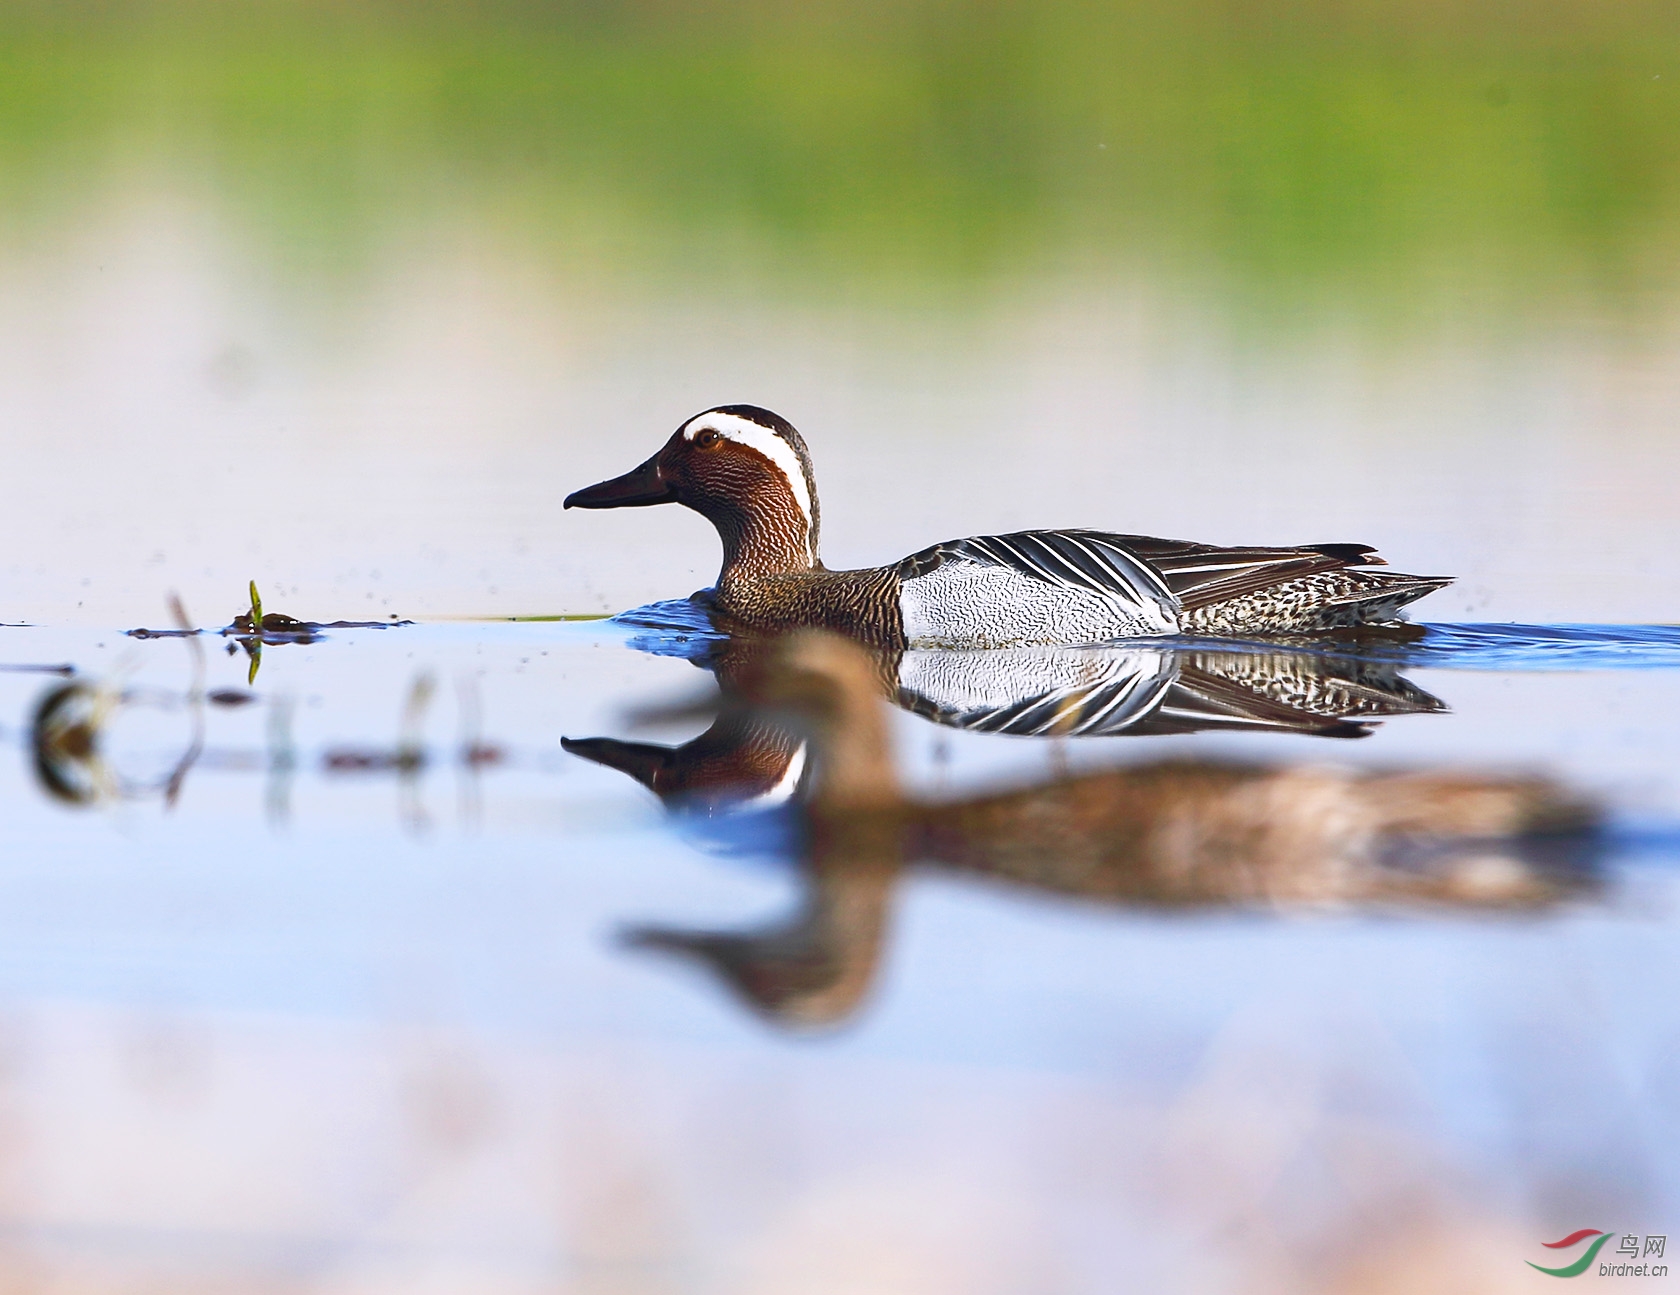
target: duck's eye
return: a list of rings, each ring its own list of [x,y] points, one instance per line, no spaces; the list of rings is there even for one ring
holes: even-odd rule
[[[701,430],[694,436],[692,444],[699,448],[708,448],[720,442],[723,438],[720,432],[714,429],[707,428]]]

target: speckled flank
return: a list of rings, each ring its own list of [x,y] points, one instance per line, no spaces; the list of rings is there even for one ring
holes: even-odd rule
[[[1316,573],[1275,585],[1232,599],[1185,611],[1179,617],[1184,632],[1238,635],[1299,632],[1304,630],[1341,628],[1393,621],[1405,605],[1445,585],[1448,581],[1359,568]]]

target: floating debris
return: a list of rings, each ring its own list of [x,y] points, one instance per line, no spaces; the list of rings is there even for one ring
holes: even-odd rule
[[[311,641],[318,626],[277,612],[263,613],[261,597],[253,579],[249,584],[250,607],[248,611],[236,615],[228,628],[223,631],[224,635],[258,637],[268,641]],[[383,627],[384,622],[376,623]]]
[[[326,622],[306,621],[276,612],[264,612],[256,583],[253,579],[249,584],[249,609],[235,615],[230,624],[214,632],[185,625],[172,629],[137,628],[125,632],[129,637],[145,639],[154,638],[194,637],[211,632],[232,640],[227,647],[230,654],[243,647],[250,659],[247,683],[253,685],[261,664],[262,648],[266,645],[316,642],[325,630],[354,629],[386,629],[412,625],[413,621],[393,617],[386,621],[339,621]]]
[[[234,616],[228,625],[216,630],[187,627],[160,629],[143,627],[125,631],[126,636],[143,639],[199,636],[208,633],[230,638],[257,638],[269,644],[314,641],[323,630],[348,629],[387,629],[414,625],[415,621],[397,618],[395,614],[385,621],[338,620],[325,622],[303,620],[276,612],[264,612],[255,580],[249,583],[250,607]]]

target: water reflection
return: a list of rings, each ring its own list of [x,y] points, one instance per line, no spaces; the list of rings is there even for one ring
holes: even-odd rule
[[[270,824],[282,827],[290,818],[291,788],[301,760],[293,734],[294,698],[285,693],[263,696],[243,688],[206,688],[206,660],[199,636],[176,601],[172,603],[177,629],[130,631],[139,638],[180,638],[189,654],[190,672],[184,687],[136,686],[126,679],[132,663],[122,664],[107,677],[78,676],[71,667],[1,667],[70,675],[38,696],[28,723],[28,745],[36,783],[51,800],[79,807],[145,800],[158,795],[172,809],[192,771],[199,768],[267,774],[265,801]],[[394,743],[333,744],[319,754],[320,769],[329,776],[395,775],[399,791],[399,817],[412,832],[425,829],[431,820],[420,799],[419,778],[438,761],[424,739],[423,726],[436,687],[433,674],[420,670],[407,690]],[[506,749],[482,735],[482,710],[475,681],[463,677],[458,685],[460,735],[452,760],[460,776],[461,819],[476,820],[479,810],[478,774],[505,761]],[[262,644],[318,642],[323,628],[386,629],[386,623],[320,625],[262,612],[256,603],[253,617],[240,617],[223,635],[244,643],[252,661],[249,677],[254,679]],[[255,704],[267,711],[263,748],[207,745],[208,711],[241,709]],[[185,717],[185,733],[169,722],[175,716]]]
[[[903,795],[894,770],[881,692],[881,659],[834,635],[802,633],[756,649],[732,681],[744,697],[814,745],[813,772],[803,788],[805,900],[793,918],[762,929],[734,933],[643,926],[628,933],[629,943],[699,959],[759,1011],[783,1025],[812,1026],[845,1021],[862,1003],[881,959],[895,881],[906,865],[923,865],[1052,895],[1157,908],[1249,907],[1428,906],[1490,910],[1543,908],[1592,887],[1600,812],[1589,800],[1546,778],[1425,770],[1361,771],[1334,767],[1165,761],[1051,781],[966,800],[922,802]],[[578,752],[619,768],[604,746]]]
[[[134,800],[160,793],[166,806],[174,807],[188,774],[204,753],[207,703],[238,705],[249,696],[224,690],[207,692],[205,653],[180,598],[172,594],[168,602],[175,630],[151,632],[151,636],[178,636],[184,639],[190,665],[188,686],[182,691],[126,687],[119,678],[105,680],[73,679],[48,689],[38,702],[30,724],[30,741],[36,778],[49,797],[79,807],[109,800]],[[184,713],[189,728],[177,756],[167,764],[161,776],[133,776],[105,758],[105,734],[113,719],[122,713]]]
[[[749,636],[680,643],[678,647],[693,647],[690,660],[713,673],[723,697],[710,726],[697,737],[676,746],[601,737],[560,739],[565,751],[632,776],[671,809],[708,815],[781,805],[791,797],[806,769],[805,739],[783,722],[744,702],[743,691],[762,670],[776,639]],[[887,676],[880,673],[883,657],[874,657],[872,687],[887,688]]]
[[[1391,716],[1446,711],[1446,705],[1399,674],[1393,664],[1289,650],[1228,650],[1144,644],[1077,649],[1028,649],[989,651],[907,651],[896,660],[894,700],[904,708],[942,724],[976,731],[1035,736],[1137,736],[1237,730],[1283,732],[1340,738],[1368,737],[1374,720]]]
[[[53,800],[76,807],[161,797],[167,807],[175,805],[188,776],[206,755],[206,708],[233,709],[255,701],[253,694],[234,689],[205,690],[196,674],[193,684],[183,690],[128,686],[119,677],[107,679],[76,678],[50,687],[36,702],[29,724],[31,763],[39,786]],[[144,754],[112,755],[111,732],[121,721],[142,729],[161,717],[169,727],[168,735]]]
[[[114,784],[100,752],[100,733],[111,704],[108,698],[81,682],[56,685],[45,694],[38,705],[30,727],[34,766],[39,782],[48,795],[68,804],[88,804],[102,797]]]
[[[135,628],[126,632],[129,637],[142,639],[159,638],[196,638],[210,632],[228,640],[226,650],[230,656],[242,648],[248,659],[247,685],[254,684],[261,665],[264,645],[309,644],[317,642],[326,630],[359,629],[384,629],[411,626],[413,622],[392,616],[386,621],[361,621],[339,620],[328,622],[303,620],[278,612],[265,613],[255,581],[249,583],[250,608],[235,615],[228,625],[214,631],[193,627],[176,607],[176,627],[168,629]]]
[[[977,732],[1032,737],[1154,736],[1212,731],[1252,731],[1340,738],[1365,738],[1382,717],[1446,712],[1446,704],[1401,675],[1395,662],[1315,651],[1284,643],[1211,648],[1164,641],[1078,648],[887,650],[859,645],[872,692],[936,724]],[[794,794],[806,767],[805,738],[741,699],[777,648],[777,639],[751,635],[693,637],[680,633],[661,640],[637,640],[645,649],[683,655],[714,674],[724,698],[708,730],[677,747],[607,738],[561,739],[566,751],[626,773],[653,791],[668,807],[707,813],[780,804]],[[1401,627],[1383,641],[1416,638],[1416,627]],[[688,615],[705,618],[698,605]]]

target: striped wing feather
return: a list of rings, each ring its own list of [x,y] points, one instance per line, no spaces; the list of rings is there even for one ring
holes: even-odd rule
[[[1387,565],[1369,546],[1354,544],[1328,544],[1293,547],[1225,547],[1141,536],[1116,535],[1105,537],[1125,547],[1160,574],[1186,610],[1234,599],[1302,576],[1354,567]]]
[[[1387,565],[1370,547],[1356,544],[1327,544],[1297,547],[1225,547],[1149,537],[1080,529],[1024,532],[967,538],[939,544],[903,560],[897,569],[901,579],[912,579],[953,560],[1008,567],[1051,584],[1091,592],[1140,607],[1153,600],[1171,613],[1225,601],[1306,575],[1356,566]]]
[[[901,580],[915,579],[949,562],[968,561],[983,565],[1005,567],[1053,585],[1085,591],[1140,608],[1154,602],[1173,614],[1180,604],[1164,577],[1123,542],[1127,538],[1094,531],[1026,531],[1001,535],[972,537],[942,543],[904,559],[897,568]]]

